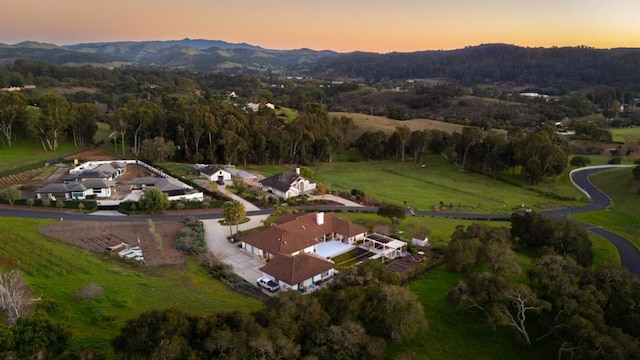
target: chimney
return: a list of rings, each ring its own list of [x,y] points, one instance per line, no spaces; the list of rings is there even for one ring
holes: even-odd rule
[[[323,225],[324,223],[324,212],[319,212],[317,213],[316,214],[316,221],[318,225]]]
[[[296,174],[299,175],[300,175],[300,167],[296,167],[295,170]]]

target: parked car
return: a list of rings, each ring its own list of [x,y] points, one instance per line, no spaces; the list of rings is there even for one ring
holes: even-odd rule
[[[220,179],[219,178],[216,182],[218,185],[222,186],[226,185],[225,184],[224,180]]]
[[[262,287],[270,291],[271,292],[275,292],[281,289],[278,283],[271,279],[266,277],[262,277],[257,280],[257,282],[258,286]]]

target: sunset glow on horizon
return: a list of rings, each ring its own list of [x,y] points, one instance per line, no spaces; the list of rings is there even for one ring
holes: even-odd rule
[[[462,48],[485,43],[504,43],[528,47],[574,46],[581,45],[599,48],[640,47],[640,0],[613,0],[608,2],[592,0],[541,0],[537,1],[507,0],[476,1],[472,0],[399,0],[394,2],[378,0],[364,2],[328,0],[315,2],[286,0],[269,2],[249,0],[219,3],[205,0],[184,0],[180,2],[156,0],[113,0],[106,2],[71,0],[34,0],[27,2],[7,2],[0,14],[0,43],[11,44],[29,40],[63,45],[90,42],[113,41],[174,40],[185,38],[220,40],[236,43],[243,42],[271,49],[295,49],[304,47],[317,50],[393,52]]]

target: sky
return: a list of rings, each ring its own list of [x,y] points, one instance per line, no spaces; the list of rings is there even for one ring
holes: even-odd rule
[[[489,43],[503,43],[529,47],[573,46],[582,45],[599,48],[640,47],[640,0],[357,0],[146,0],[5,0],[0,9],[0,43],[11,44],[29,40],[64,45],[88,42],[116,41],[173,40],[185,38],[219,40],[256,45],[271,49],[296,49],[305,47],[317,50],[391,52],[406,52],[423,50],[454,49]]]

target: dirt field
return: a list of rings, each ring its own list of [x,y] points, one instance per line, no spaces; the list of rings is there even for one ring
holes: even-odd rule
[[[153,266],[171,264],[183,264],[185,260],[183,254],[173,247],[178,231],[183,227],[181,222],[154,222],[155,232],[162,237],[162,248],[159,250],[149,230],[149,224],[145,222],[133,223],[109,222],[71,221],[63,220],[38,229],[42,233],[69,244],[97,252],[104,253],[107,246],[117,245],[123,242],[128,244],[132,247],[139,245],[142,250],[146,266]]]
[[[113,154],[104,154],[104,150],[101,146],[96,148],[91,149],[65,157],[66,160],[82,159],[85,160],[93,160],[97,161],[104,160],[117,160],[118,158]]]

